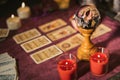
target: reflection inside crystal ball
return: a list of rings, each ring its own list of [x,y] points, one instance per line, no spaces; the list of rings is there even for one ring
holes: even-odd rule
[[[96,7],[91,5],[87,5],[83,7],[78,10],[76,14],[75,12],[74,18],[78,28],[81,27],[87,29],[95,28],[98,23],[99,23],[100,19],[100,14]]]

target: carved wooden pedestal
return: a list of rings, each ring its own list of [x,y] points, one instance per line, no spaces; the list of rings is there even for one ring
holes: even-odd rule
[[[79,32],[81,32],[81,34],[82,34],[84,38],[82,42],[80,47],[79,47],[77,51],[77,55],[78,59],[83,60],[87,60],[88,61],[91,54],[92,54],[96,51],[96,47],[94,45],[91,41],[90,38],[94,30],[95,29],[87,29],[79,28]]]

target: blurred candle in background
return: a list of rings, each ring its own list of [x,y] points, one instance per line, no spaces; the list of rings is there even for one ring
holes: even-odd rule
[[[118,12],[120,11],[120,1],[118,0],[113,0],[113,11],[117,13]]]
[[[70,5],[70,0],[54,0],[57,4],[59,8],[60,9],[65,10],[63,9],[68,9]]]
[[[30,17],[31,13],[30,9],[27,5],[26,7],[24,2],[22,2],[22,4],[20,8],[18,8],[17,13],[20,18],[21,19],[25,19]]]
[[[21,27],[21,22],[19,17],[17,17],[12,14],[11,17],[9,17],[6,21],[7,25],[10,30],[15,30]]]

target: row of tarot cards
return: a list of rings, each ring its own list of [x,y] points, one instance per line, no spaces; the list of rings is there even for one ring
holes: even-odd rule
[[[73,29],[70,25],[65,25],[67,24],[64,20],[60,19],[56,19],[58,20],[54,20],[43,25],[40,25],[38,28],[41,30],[39,31],[35,28],[31,29],[21,33],[17,34],[14,36],[13,37],[13,38],[17,44],[21,44],[20,45],[25,52],[28,53],[33,52],[33,51],[43,47],[44,46],[45,46],[52,43],[53,42],[57,40],[59,40],[68,36],[70,36],[69,38],[56,44],[44,49],[45,50],[41,50],[36,52],[31,55],[32,59],[38,64],[49,59],[62,53],[63,50],[65,52],[80,45],[81,43],[81,41],[83,37],[81,34],[77,33],[77,31]],[[106,26],[102,24],[97,28],[97,29],[93,35],[92,34],[92,38],[94,38],[106,33],[112,30]],[[43,35],[39,32],[41,31],[43,32],[47,34]],[[72,36],[69,35],[74,35]],[[63,28],[60,28],[61,27]]]
[[[0,56],[0,80],[18,80],[18,76],[17,71],[16,61],[14,57],[13,59],[6,51],[5,53],[1,53]]]

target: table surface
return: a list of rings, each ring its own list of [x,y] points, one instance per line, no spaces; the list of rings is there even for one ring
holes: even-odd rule
[[[6,39],[6,40],[0,42],[0,53],[8,52],[12,57],[16,58],[17,62],[17,66],[18,70],[19,80],[59,80],[59,76],[57,71],[55,57],[40,64],[36,64],[30,57],[30,54],[33,54],[31,53],[27,53],[21,48],[19,44],[16,44],[14,40],[13,41],[13,36],[19,33],[26,31],[30,29],[35,28],[39,30],[38,27],[40,25],[45,24],[45,23],[55,19],[60,18],[66,21],[68,25],[72,25],[71,24],[69,20],[69,19],[75,12],[79,7],[77,6],[75,6],[67,10],[58,10],[51,13],[49,13],[46,15],[35,16],[31,16],[30,18],[23,20],[22,21],[22,27],[19,29],[14,31],[10,31],[9,35]],[[106,80],[117,73],[120,72],[120,59],[119,61],[120,55],[120,23],[111,18],[107,16],[103,16],[105,17],[102,17],[102,23],[106,25],[112,29],[112,31],[107,33],[92,40],[94,44],[108,48],[110,51],[110,56],[109,69],[107,74],[103,76],[96,78],[92,77],[94,79],[91,80]],[[79,61],[78,66],[78,79],[76,80],[87,80],[90,78],[91,78],[91,75],[89,67],[89,62],[87,61]],[[7,27],[5,22],[6,20],[5,18],[1,18],[0,21],[0,25],[3,27]],[[69,52],[73,54],[76,55],[77,51],[76,53],[77,48],[75,48],[73,49],[66,52]],[[59,41],[57,42],[53,42],[53,44],[55,44],[59,42]],[[45,34],[41,32],[43,36]],[[63,41],[62,39],[61,41]]]

